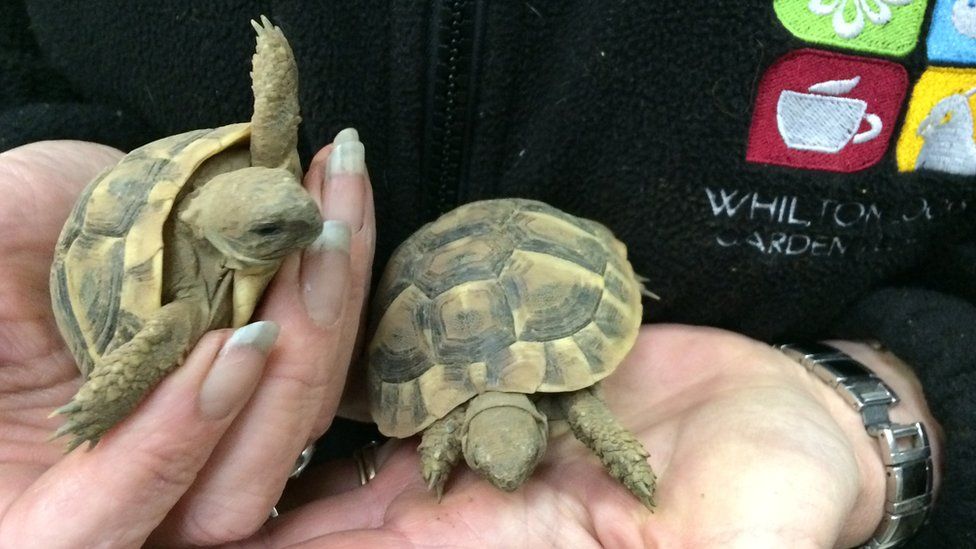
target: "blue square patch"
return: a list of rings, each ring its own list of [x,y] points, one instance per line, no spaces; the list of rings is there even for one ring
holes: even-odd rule
[[[938,0],[933,11],[927,43],[929,61],[976,65],[976,0]]]

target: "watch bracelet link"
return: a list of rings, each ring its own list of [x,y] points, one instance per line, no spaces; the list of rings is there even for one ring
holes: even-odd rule
[[[885,506],[882,520],[872,538],[861,547],[882,549],[897,547],[909,539],[926,521],[933,499],[933,464],[927,432],[922,423],[904,424],[892,423],[887,412],[899,399],[892,389],[865,366],[840,350],[826,344],[810,342],[774,345],[780,350],[837,391],[861,416],[867,432],[878,439],[886,475]]]

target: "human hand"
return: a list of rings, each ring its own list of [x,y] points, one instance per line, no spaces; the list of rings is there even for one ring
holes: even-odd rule
[[[344,221],[352,231],[346,250],[341,229],[334,223],[330,241],[286,259],[254,317],[263,320],[240,331],[223,330],[204,335],[181,367],[164,380],[128,419],[109,432],[94,449],[62,455],[64,441],[47,441],[62,420],[46,416],[71,398],[81,378],[54,325],[47,283],[55,241],[81,188],[102,169],[119,160],[120,151],[83,142],[43,142],[0,154],[0,307],[0,494],[0,546],[78,547],[83,546],[140,546],[151,533],[151,544],[211,544],[245,537],[262,525],[279,496],[301,450],[327,428],[336,410],[358,330],[371,267],[375,228],[370,187],[357,134],[348,129],[315,156],[304,183],[327,219]],[[341,153],[331,154],[341,140],[358,142],[340,145]]]
[[[514,493],[501,492],[460,464],[449,480],[441,503],[427,490],[419,470],[415,439],[390,442],[378,451],[378,476],[361,488],[353,463],[310,469],[295,487],[303,490],[292,498],[308,502],[268,523],[266,529],[246,547],[688,547],[848,547],[868,540],[881,519],[885,479],[876,440],[866,434],[859,416],[833,390],[772,347],[725,331],[678,325],[644,326],[632,354],[602,385],[609,407],[651,452],[650,462],[658,475],[657,506],[653,514],[604,471],[596,458],[563,427],[551,436],[546,457],[526,483]],[[938,429],[909,373],[901,371],[864,344],[836,343],[873,369],[903,397],[891,413],[894,421],[924,421],[933,433],[933,449],[938,454]]]

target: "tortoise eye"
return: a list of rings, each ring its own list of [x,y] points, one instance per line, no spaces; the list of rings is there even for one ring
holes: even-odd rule
[[[279,234],[282,230],[280,226],[276,224],[261,224],[251,230],[251,233],[261,236],[265,237],[272,236]]]

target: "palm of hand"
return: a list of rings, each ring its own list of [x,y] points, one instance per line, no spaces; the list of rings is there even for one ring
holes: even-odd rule
[[[103,167],[118,158],[119,152],[105,147],[92,146],[87,155],[65,165],[55,160],[60,152],[74,153],[70,146],[58,142],[49,150],[50,158],[38,157],[33,164],[23,166],[31,175],[31,185],[9,184],[18,180],[17,174],[2,178],[0,209],[0,255],[4,259],[0,272],[0,389],[4,394],[4,412],[0,417],[0,431],[9,434],[0,438],[0,461],[14,464],[25,471],[21,481],[28,483],[41,470],[61,458],[61,444],[45,442],[60,421],[46,416],[57,407],[67,402],[78,386],[78,371],[55,326],[48,289],[49,270],[56,240],[81,187]],[[2,495],[12,495],[7,490],[13,487],[6,483]],[[70,173],[63,171],[69,167],[76,170]]]
[[[791,546],[833,546],[858,498],[858,466],[842,434],[819,400],[817,381],[803,378],[803,371],[771,349],[730,333],[682,326],[657,326],[643,330],[633,353],[604,384],[604,395],[612,411],[651,451],[650,462],[659,478],[655,513],[650,513],[602,469],[597,459],[562,426],[555,424],[546,457],[534,474],[516,493],[503,494],[461,464],[454,472],[441,503],[425,489],[413,440],[397,443],[367,487],[316,500],[270,524],[268,533],[276,546],[316,539],[311,543],[362,545],[489,547],[530,546],[597,547],[773,545],[786,542]],[[320,493],[333,491],[349,470],[325,472],[326,478],[302,479],[305,484],[321,483]]]

